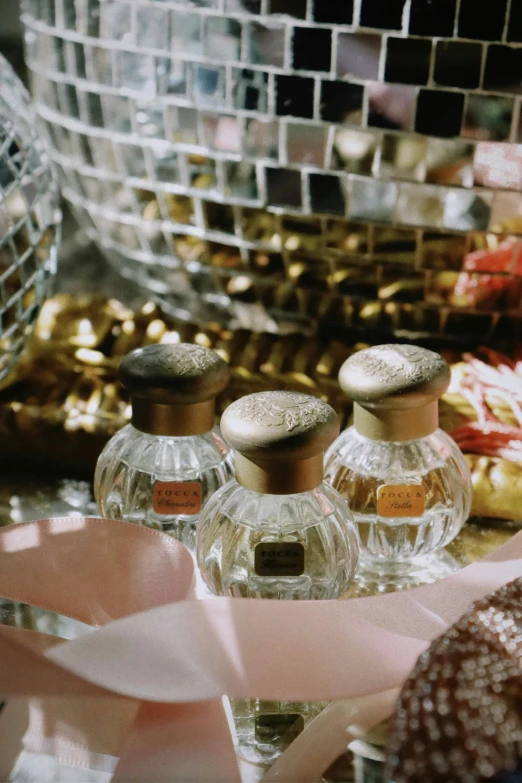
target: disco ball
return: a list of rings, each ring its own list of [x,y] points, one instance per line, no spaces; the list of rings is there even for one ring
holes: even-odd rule
[[[477,13],[475,0],[55,0],[24,0],[27,60],[32,71],[36,104],[51,139],[64,193],[87,232],[121,272],[156,293],[165,307],[187,317],[231,319],[250,327],[317,326],[327,323],[403,335],[471,335],[477,339],[504,340],[522,334],[522,261],[518,236],[522,233],[522,154],[520,118],[522,14],[517,3],[488,0],[485,12]]]
[[[36,118],[31,107],[29,95],[7,61],[0,54],[0,381],[6,376],[18,357],[32,331],[34,323],[48,292],[49,281],[56,268],[60,219],[58,187],[51,170],[46,147],[36,127]]]

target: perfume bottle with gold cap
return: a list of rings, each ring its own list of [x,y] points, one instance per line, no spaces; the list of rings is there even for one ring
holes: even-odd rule
[[[203,511],[197,533],[197,560],[203,581],[214,595],[291,600],[332,599],[339,597],[348,587],[356,569],[358,549],[354,526],[346,503],[333,488],[323,483],[324,453],[339,431],[338,417],[329,405],[307,394],[279,391],[251,394],[230,405],[220,421],[224,438],[235,451],[236,477],[214,495]],[[240,754],[252,762],[267,762],[273,759],[323,706],[315,704],[287,704],[242,699],[233,703]]]
[[[95,494],[102,516],[111,519],[120,519],[154,528],[173,535],[193,551],[195,547],[195,532],[200,513],[208,499],[233,476],[231,453],[215,424],[215,397],[226,388],[229,378],[229,368],[216,352],[193,344],[162,344],[143,347],[129,353],[120,364],[120,380],[131,396],[132,421],[110,440],[98,460],[95,477]]]
[[[354,424],[341,434],[325,455],[325,477],[347,500],[355,519],[361,551],[360,580],[376,580],[382,589],[391,589],[434,580],[452,570],[455,564],[442,550],[459,532],[469,513],[471,502],[471,483],[469,470],[462,454],[450,436],[438,428],[438,401],[450,383],[450,369],[441,355],[413,345],[381,345],[360,351],[349,358],[341,368],[339,379],[342,389],[354,400]]]

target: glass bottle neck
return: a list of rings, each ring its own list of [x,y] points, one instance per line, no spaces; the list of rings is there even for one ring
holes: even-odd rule
[[[354,402],[354,426],[359,434],[373,440],[391,442],[412,441],[431,435],[438,427],[439,420],[438,401],[436,400],[422,407],[399,410],[386,408],[365,408]]]
[[[131,423],[136,429],[152,435],[181,437],[186,436],[200,435],[212,430],[215,422],[215,399],[209,400],[201,403],[181,405],[156,403],[144,398],[132,398],[132,416]]]
[[[284,495],[298,494],[316,489],[322,482],[324,477],[324,454],[320,453],[310,458],[301,460],[258,460],[254,462],[239,453],[235,454],[235,472],[238,483],[248,489],[261,494]]]

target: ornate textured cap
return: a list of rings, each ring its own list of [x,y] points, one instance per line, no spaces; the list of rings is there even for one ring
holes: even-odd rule
[[[451,376],[449,366],[439,354],[416,346],[391,344],[376,346],[359,352],[350,357],[341,368],[339,378],[341,387],[354,401],[354,423],[359,433],[371,439],[394,442],[419,439],[433,433],[438,425],[438,406],[437,401],[448,388]]]
[[[152,345],[137,349],[126,355],[120,366],[120,380],[132,397],[132,424],[136,429],[150,434],[166,436],[192,436],[210,431],[214,425],[215,407],[215,397],[226,388],[230,375],[228,365],[216,352],[197,345],[183,343]]]
[[[247,488],[264,494],[291,494],[305,492],[317,487],[323,480],[323,453],[339,433],[339,420],[336,413],[329,405],[314,397],[303,393],[280,391],[268,391],[249,395],[231,404],[222,416],[221,427],[223,435],[230,445],[237,451],[235,459],[236,479]]]
[[[312,396],[301,393],[281,391],[270,391],[251,394],[231,404],[224,413],[221,422],[222,433],[229,444],[239,452],[250,459],[279,460],[290,457],[297,460],[307,459],[317,454],[324,452],[339,432],[339,420],[334,410],[327,404]]]
[[[120,366],[120,380],[133,398],[142,398],[152,402],[167,405],[188,405],[200,403],[213,399],[225,389],[229,380],[229,368],[225,361],[214,351],[197,345],[180,343],[153,345],[139,348],[126,355]]]
[[[406,409],[424,406],[441,397],[448,388],[450,381],[450,370],[448,365],[439,354],[423,348],[411,345],[391,345],[377,346],[357,352],[346,361],[341,368],[339,378],[342,389],[358,404],[365,407],[382,407],[394,409]]]

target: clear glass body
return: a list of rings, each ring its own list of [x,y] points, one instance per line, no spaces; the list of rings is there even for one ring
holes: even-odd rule
[[[211,496],[233,476],[233,456],[217,428],[198,436],[175,437],[151,435],[140,431],[128,424],[109,441],[99,458],[95,474],[95,496],[102,515],[109,519],[119,519],[153,528],[169,534],[178,539],[193,552],[195,548],[196,528],[200,513]],[[197,497],[185,513],[172,513],[172,505],[159,502],[162,510],[158,510],[158,491],[164,493],[164,498],[170,499],[174,484],[178,490],[195,490]]]
[[[348,502],[356,524],[361,554],[361,571],[374,571],[384,577],[412,573],[428,564],[428,559],[445,547],[458,533],[469,515],[472,493],[470,473],[462,453],[451,437],[439,429],[428,436],[414,441],[400,442],[375,441],[362,435],[352,426],[342,433],[327,452],[325,459],[325,478]],[[382,487],[405,487],[420,487],[424,496],[423,509],[417,516],[383,516],[378,509],[378,497]]]
[[[336,599],[346,591],[354,575],[358,559],[357,537],[350,513],[344,500],[330,486],[323,484],[311,491],[292,495],[263,495],[241,486],[236,480],[232,480],[212,497],[201,517],[197,533],[197,561],[203,581],[214,595],[285,600]],[[278,756],[291,741],[325,705],[321,703],[300,703],[270,702],[251,699],[232,701],[240,755],[253,763],[268,763]],[[287,572],[297,564],[296,572],[293,576]],[[281,573],[273,573],[282,562]],[[269,566],[263,558],[266,552]]]

